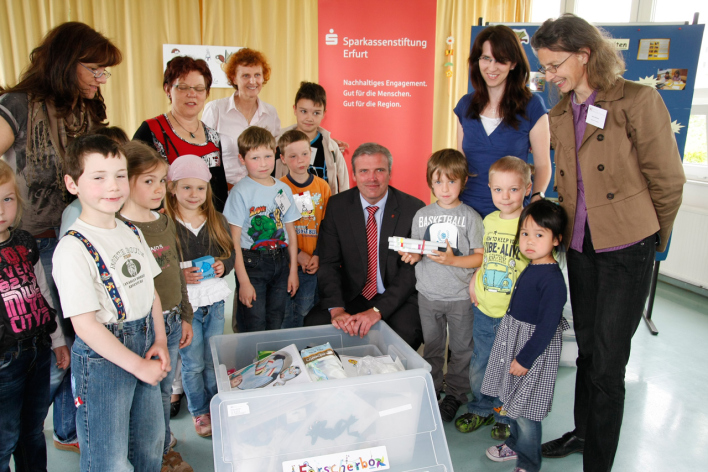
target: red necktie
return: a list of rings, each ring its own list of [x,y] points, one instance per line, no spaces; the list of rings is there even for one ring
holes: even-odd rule
[[[366,208],[369,213],[366,227],[367,241],[368,262],[366,283],[364,288],[362,294],[367,300],[371,300],[377,292],[377,224],[374,216],[379,207],[375,206],[369,206]]]

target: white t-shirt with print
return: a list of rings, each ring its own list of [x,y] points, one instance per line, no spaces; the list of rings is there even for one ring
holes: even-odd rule
[[[96,249],[107,266],[115,284],[126,311],[125,322],[143,318],[151,311],[154,298],[154,277],[160,274],[161,270],[140,231],[140,241],[135,233],[123,222],[116,219],[116,227],[112,229],[95,227],[77,219],[69,229],[81,233]],[[54,253],[53,260],[53,276],[59,292],[64,316],[71,317],[89,312],[96,311],[96,320],[101,323],[117,323],[118,315],[114,304],[100,278],[96,263],[82,242],[73,235],[61,239]]]

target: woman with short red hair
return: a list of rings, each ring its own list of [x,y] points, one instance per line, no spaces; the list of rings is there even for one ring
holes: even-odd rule
[[[172,105],[169,112],[143,122],[134,135],[133,140],[140,140],[154,147],[170,165],[178,156],[190,154],[199,156],[209,165],[214,204],[218,211],[222,211],[228,192],[222,159],[222,145],[220,137],[216,130],[210,127],[199,119],[199,113],[202,111],[212,83],[212,76],[208,66],[204,60],[179,55],[168,62],[163,79],[163,88]]]
[[[263,86],[270,78],[271,69],[265,57],[261,52],[247,48],[243,48],[230,56],[226,65],[225,72],[230,84],[234,87],[235,91],[232,96],[212,101],[206,105],[202,118],[203,122],[212,127],[227,137],[224,140],[228,147],[233,148],[233,152],[225,152],[225,168],[227,181],[233,185],[246,175],[245,167],[238,163],[236,142],[240,134],[250,126],[258,126],[266,129],[277,138],[281,133],[281,125],[275,107],[257,98]]]

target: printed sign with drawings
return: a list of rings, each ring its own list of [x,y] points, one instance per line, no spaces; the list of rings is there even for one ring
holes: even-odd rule
[[[283,468],[283,472],[349,472],[365,470],[368,471],[377,471],[386,470],[390,468],[387,451],[385,446],[369,448],[296,460],[286,461],[282,462]]]

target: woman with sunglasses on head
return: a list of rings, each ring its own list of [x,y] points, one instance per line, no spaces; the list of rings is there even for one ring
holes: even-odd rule
[[[213,201],[217,211],[222,211],[228,194],[228,190],[223,165],[222,141],[218,132],[200,120],[199,115],[202,111],[212,83],[212,76],[208,66],[204,60],[179,55],[168,62],[163,76],[163,88],[172,106],[169,112],[143,122],[133,137],[154,147],[162,157],[171,164],[180,155],[198,155],[208,164],[211,175],[210,183],[213,191]]]
[[[483,217],[496,210],[492,200],[488,184],[489,167],[500,158],[510,155],[527,161],[529,152],[532,148],[535,172],[532,201],[542,198],[551,178],[550,145],[547,111],[541,97],[531,92],[527,85],[530,75],[528,61],[518,38],[511,28],[503,25],[485,27],[475,39],[469,59],[470,78],[474,91],[461,98],[454,110],[458,120],[457,135],[458,149],[466,155],[471,175],[476,175],[475,179],[469,179],[460,197],[463,202],[472,207]]]
[[[63,160],[66,148],[72,140],[106,125],[106,109],[100,89],[111,75],[106,68],[120,64],[122,57],[120,50],[107,38],[87,25],[79,22],[66,22],[50,30],[30,55],[30,62],[15,86],[0,89],[0,153],[15,173],[20,200],[24,202],[24,216],[19,227],[32,235],[36,241],[45,274],[52,274],[52,257],[57,244],[62,212],[74,197],[67,192],[63,180]],[[51,361],[48,350],[37,351],[34,369],[42,376],[40,370],[46,368],[47,382],[35,387],[47,390],[46,403],[36,410],[40,434],[49,405],[54,401],[54,444],[57,449],[79,452],[76,432],[74,400],[72,396],[69,371],[70,354],[62,336],[62,350],[56,350]],[[57,315],[70,348],[73,331],[70,323],[63,320],[59,298],[53,278],[49,275],[46,280]],[[30,464],[46,461],[46,453],[30,449],[28,443],[24,449]],[[13,409],[13,404],[4,404],[2,408]],[[35,425],[22,425],[24,429]]]
[[[623,80],[625,64],[622,56],[606,34],[581,18],[568,14],[545,22],[530,39],[548,83],[560,90],[563,99],[550,111],[550,129],[555,152],[557,190],[560,205],[566,209],[569,219],[563,239],[568,248],[567,256],[570,294],[578,351],[574,413],[575,430],[541,446],[544,457],[563,457],[576,452],[583,452],[584,471],[606,471],[611,470],[617,448],[622,420],[625,395],[624,377],[630,353],[631,339],[640,322],[649,290],[655,251],[665,251],[681,201],[685,178],[668,111],[660,95],[654,88]]]

